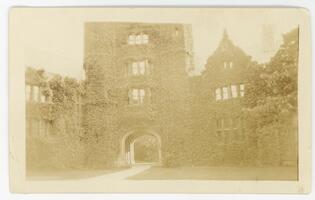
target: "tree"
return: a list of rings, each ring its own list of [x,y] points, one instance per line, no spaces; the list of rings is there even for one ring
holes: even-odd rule
[[[257,135],[257,142],[260,162],[270,164],[281,163],[281,149],[287,149],[283,145],[283,141],[293,139],[284,133],[289,134],[288,128],[296,130],[296,124],[291,122],[297,117],[297,95],[298,51],[298,37],[299,29],[297,28],[282,36],[283,38],[283,43],[280,47],[275,56],[271,58],[270,62],[265,65],[261,65],[255,64],[251,67],[247,77],[249,85],[246,89],[246,97],[244,101],[245,108],[248,118],[253,123],[250,123],[251,128]]]

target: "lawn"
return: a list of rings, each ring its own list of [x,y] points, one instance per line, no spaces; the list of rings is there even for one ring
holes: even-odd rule
[[[297,167],[182,167],[174,168],[156,167],[152,167],[145,171],[130,177],[127,179],[136,180],[198,180],[297,180]]]

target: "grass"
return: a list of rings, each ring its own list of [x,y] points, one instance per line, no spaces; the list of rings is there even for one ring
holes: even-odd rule
[[[297,167],[182,167],[176,168],[154,167],[150,168],[150,169],[136,175],[130,177],[127,179],[136,180],[297,180]]]

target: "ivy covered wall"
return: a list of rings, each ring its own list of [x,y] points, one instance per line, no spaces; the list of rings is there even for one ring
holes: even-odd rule
[[[85,152],[84,146],[82,146],[81,125],[81,97],[84,92],[84,86],[74,79],[68,78],[62,78],[61,76],[47,73],[42,70],[36,70],[32,68],[26,68],[26,87],[31,89],[26,89],[27,96],[33,96],[33,98],[26,99],[26,161],[28,169],[63,168],[75,168],[84,166],[82,162]]]
[[[185,152],[185,137],[191,133],[187,127],[189,108],[187,99],[189,91],[189,82],[185,67],[186,63],[187,52],[184,39],[184,26],[177,24],[143,24],[121,23],[87,23],[85,29],[85,68],[87,80],[86,113],[84,124],[87,138],[93,138],[94,134],[102,136],[102,143],[110,142],[112,148],[98,157],[98,152],[93,153],[99,162],[105,161],[111,164],[120,156],[121,140],[129,131],[146,130],[160,135],[162,142],[162,158],[165,163],[177,164],[177,160],[184,160]],[[146,59],[150,64],[150,74],[143,76],[133,76],[128,70],[128,63]],[[146,94],[143,105],[131,105],[129,93],[134,88],[143,88]],[[140,33],[149,35],[149,43],[145,45],[128,45],[127,40],[130,34],[140,34]]]
[[[69,78],[29,68],[26,71],[26,85],[39,88],[37,96],[45,101],[26,100],[27,164],[29,168],[111,168],[126,164],[122,144],[124,138],[129,134],[134,134],[132,138],[153,133],[159,135],[161,142],[161,151],[162,165],[171,167],[183,165],[206,166],[224,165],[243,166],[297,165],[297,74],[298,52],[298,28],[284,35],[284,42],[271,61],[263,65],[252,61],[251,57],[233,43],[225,32],[217,49],[208,59],[203,74],[189,77],[187,69],[191,70],[192,46],[187,44],[188,33],[186,25],[178,24],[93,23],[85,24],[85,49],[84,68],[87,78],[82,82]],[[141,60],[149,60],[150,73],[140,76],[135,76],[130,73],[130,63]],[[136,105],[130,103],[130,91],[135,88],[145,90],[145,96],[142,104]],[[128,37],[133,34],[148,34],[149,42],[144,45],[128,45]]]
[[[194,94],[195,98],[193,102],[192,114],[194,121],[194,129],[195,141],[193,149],[195,162],[204,165],[244,165],[275,166],[284,165],[297,166],[297,127],[297,91],[298,47],[298,29],[295,29],[283,36],[283,43],[277,53],[265,64],[259,64],[253,60],[230,40],[226,32],[215,52],[209,57],[204,71],[201,76],[192,78],[191,90]],[[226,96],[224,92],[221,88],[226,88]]]

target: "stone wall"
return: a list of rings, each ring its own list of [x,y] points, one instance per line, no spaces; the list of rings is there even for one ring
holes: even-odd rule
[[[84,156],[84,146],[82,146],[81,138],[80,134],[81,130],[80,119],[81,115],[80,106],[81,108],[80,102],[57,102],[56,93],[60,92],[60,87],[57,91],[51,84],[53,80],[48,78],[48,74],[41,70],[36,70],[32,68],[26,68],[26,86],[32,89],[26,89],[26,141],[26,158],[27,170],[59,168],[78,168],[83,167],[82,159]],[[34,96],[32,90],[37,87],[39,88],[38,98],[28,98],[28,96]],[[69,97],[63,93],[62,96],[66,99]],[[60,79],[60,84],[65,83]],[[60,77],[56,75],[53,78]]]

